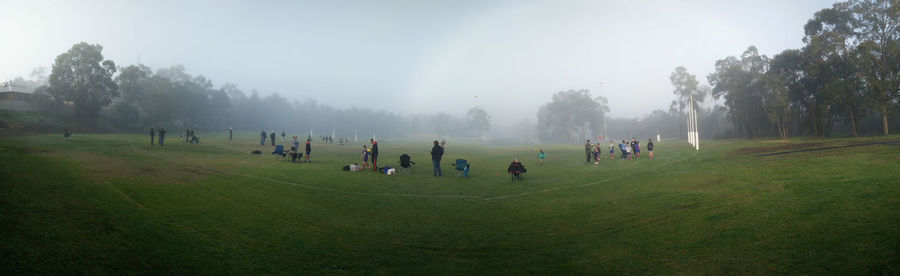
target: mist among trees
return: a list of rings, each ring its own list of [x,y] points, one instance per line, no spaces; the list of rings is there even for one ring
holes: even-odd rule
[[[163,124],[171,129],[192,128],[203,131],[223,131],[229,127],[242,131],[277,130],[349,137],[427,135],[484,138],[516,138],[526,141],[555,142],[578,142],[598,136],[613,138],[647,137],[686,138],[686,111],[690,104],[698,110],[700,131],[703,138],[793,136],[802,135],[827,136],[885,134],[898,127],[897,113],[900,96],[900,7],[891,0],[853,0],[835,4],[816,13],[804,27],[803,48],[786,49],[770,58],[751,45],[737,56],[727,56],[714,63],[714,72],[706,76],[707,86],[683,66],[675,67],[669,78],[673,97],[668,110],[649,110],[644,118],[613,118],[608,115],[612,109],[606,97],[584,89],[563,90],[553,94],[539,110],[521,112],[523,121],[517,124],[496,124],[485,107],[472,106],[463,114],[407,114],[353,107],[341,109],[318,103],[315,99],[289,99],[277,93],[264,93],[227,83],[218,85],[202,75],[192,75],[181,65],[154,69],[141,64],[122,66],[102,57],[103,46],[81,42],[57,57],[49,70],[38,66],[27,81],[39,86],[32,95],[34,101],[51,113],[72,110],[76,124],[85,129],[142,130],[151,124]],[[641,108],[637,104],[624,108]]]

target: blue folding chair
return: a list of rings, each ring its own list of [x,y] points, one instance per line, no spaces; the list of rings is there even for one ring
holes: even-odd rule
[[[282,145],[277,145],[272,153],[273,154],[282,156],[282,158],[285,158],[287,154],[284,150],[284,146]]]
[[[457,158],[456,163],[457,176],[462,176],[465,178],[467,178],[470,172],[470,164],[464,159],[458,159]]]

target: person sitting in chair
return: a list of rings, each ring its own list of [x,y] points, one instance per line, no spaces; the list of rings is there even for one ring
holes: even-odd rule
[[[411,174],[411,169],[414,164],[415,166],[415,162],[412,161],[410,156],[407,154],[402,154],[400,157],[400,168],[406,171],[408,173],[406,174]]]
[[[508,168],[508,173],[510,173],[511,174],[513,179],[516,179],[523,180],[521,175],[527,171],[522,163],[516,158],[514,158],[514,159],[510,164]]]

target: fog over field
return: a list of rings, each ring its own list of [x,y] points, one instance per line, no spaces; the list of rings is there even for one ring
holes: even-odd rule
[[[470,107],[481,106],[491,115],[493,125],[511,125],[529,118],[559,90],[590,89],[593,95],[608,97],[611,117],[643,117],[655,109],[667,109],[673,95],[668,76],[676,66],[684,66],[703,81],[717,59],[740,52],[751,44],[770,57],[783,49],[802,46],[803,26],[816,10],[829,7],[833,1],[770,1],[317,1],[3,1],[4,19],[0,24],[0,35],[6,43],[0,46],[0,77],[5,80],[28,75],[35,66],[49,67],[55,57],[80,41],[104,46],[103,55],[120,66],[140,63],[154,69],[180,64],[192,75],[203,75],[217,87],[229,82],[246,91],[257,89],[262,97],[273,92],[290,99],[309,99],[338,108],[356,107],[410,114],[442,112],[463,115]]]

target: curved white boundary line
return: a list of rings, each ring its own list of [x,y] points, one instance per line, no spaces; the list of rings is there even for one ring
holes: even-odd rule
[[[187,166],[192,166],[207,170],[225,174],[230,174],[288,185],[311,189],[315,189],[338,194],[391,197],[408,197],[431,198],[456,198],[479,199],[486,201],[504,199],[551,192],[559,190],[577,188],[582,188],[604,183],[609,181],[626,177],[642,172],[647,169],[642,169],[621,175],[608,178],[599,181],[583,184],[555,187],[536,191],[490,197],[471,195],[452,195],[428,194],[381,193],[357,192],[343,191],[325,187],[304,184],[265,177],[233,172],[227,172],[216,169],[209,168],[199,165],[186,163],[144,154],[146,156],[156,159]],[[676,161],[660,165],[652,168],[657,168],[680,163],[695,156],[700,151],[695,151],[691,155]],[[135,146],[132,141],[134,139],[129,139],[129,145],[134,148],[142,152],[145,150]]]

